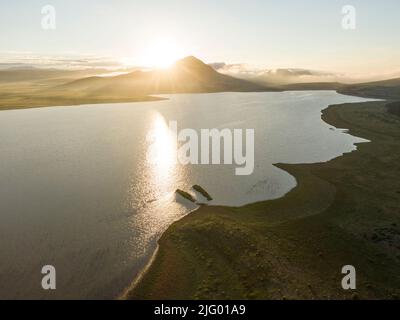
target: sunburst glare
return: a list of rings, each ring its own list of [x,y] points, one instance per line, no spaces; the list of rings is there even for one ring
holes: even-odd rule
[[[148,67],[157,68],[167,68],[171,66],[174,62],[181,58],[185,55],[182,48],[173,40],[166,38],[160,38],[150,43],[147,50],[145,57],[143,59],[143,65]]]

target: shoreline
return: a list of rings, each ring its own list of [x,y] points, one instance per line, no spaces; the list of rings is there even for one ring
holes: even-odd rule
[[[163,232],[161,236],[156,243],[156,247],[154,251],[150,256],[149,260],[144,267],[133,280],[132,282],[123,292],[117,299],[118,300],[122,299],[123,300],[129,299],[130,293],[134,291],[149,270],[156,259],[160,248],[159,241],[165,232],[166,232],[169,228]],[[298,186],[298,178],[285,169],[285,163],[275,163],[274,166],[291,174],[296,181],[296,186],[277,199],[281,199],[285,197],[289,193]],[[261,203],[272,200],[260,200],[260,201],[249,203],[242,206],[237,207],[225,206],[218,206],[216,207],[229,208],[238,208],[259,203]],[[332,124],[324,120],[323,117],[324,111],[335,105],[328,105],[327,107],[321,110],[321,121],[323,121],[332,126]],[[181,219],[188,216],[188,215],[193,214],[202,209],[202,205],[196,209],[192,210],[185,215]],[[345,156],[346,153],[343,154],[324,162],[330,161],[342,156]],[[350,129],[345,133],[351,134]],[[179,220],[174,222],[173,224],[179,221]],[[316,162],[319,163],[325,163],[323,162]],[[359,143],[355,143],[357,146]],[[356,152],[356,150],[350,152]],[[208,206],[206,203],[204,206]],[[361,143],[365,142],[360,142]]]
[[[57,107],[68,107],[89,105],[106,104],[124,103],[147,102],[163,101],[169,99],[155,94],[157,95],[127,97],[122,99],[108,98],[99,99],[80,97],[46,97],[31,95],[33,96],[25,96],[22,98],[17,97],[17,99],[22,99],[22,101],[12,101],[14,98],[13,96],[11,101],[6,102],[0,100],[0,111],[20,110],[44,108]],[[338,94],[362,98],[381,99],[371,96],[354,93],[343,93],[338,90],[331,89],[321,90],[316,89],[304,90],[299,89],[299,90],[266,91],[263,92],[290,92],[313,91],[333,91]],[[210,93],[224,93],[222,92],[205,92],[205,94]],[[190,94],[192,93],[181,93],[183,94]],[[203,93],[194,93],[198,95]],[[252,93],[250,92],[242,92],[245,93]],[[259,93],[258,91],[253,93]],[[174,93],[177,94],[182,94],[180,93]]]
[[[131,285],[126,289],[123,292],[118,299],[122,299],[124,300],[129,299],[129,296],[135,289],[139,284],[149,270],[156,259],[160,246],[158,242],[160,239],[156,242],[156,247],[154,251],[151,255],[149,260],[144,267],[133,280]],[[277,199],[282,199],[289,193],[298,186],[299,182],[297,177],[290,172],[286,170],[285,165],[290,165],[283,163],[276,163],[272,165],[294,176],[292,177],[296,180],[296,184],[293,188]],[[217,205],[216,207],[229,208],[239,208],[244,207],[249,205],[253,205],[271,200],[260,200],[260,201],[249,203],[242,206],[237,207],[227,206],[221,206]],[[321,110],[321,121],[323,121],[330,125],[333,125],[327,121],[323,120],[324,111],[335,105],[328,105],[327,107]],[[191,211],[181,218],[182,219],[191,214],[195,214],[197,211],[201,210],[202,206],[198,207],[198,208]],[[324,162],[315,162],[318,163],[324,163],[346,155],[345,153],[334,158]],[[350,129],[345,133],[351,134]],[[355,143],[356,146],[364,142]],[[168,229],[162,233],[161,238]],[[180,220],[173,222],[173,224],[179,221]],[[300,91],[298,90],[290,90],[293,91]],[[356,152],[356,150],[350,152]]]
[[[156,241],[155,239],[153,244],[155,248],[150,253],[147,257],[147,261],[142,268],[141,268],[133,279],[127,286],[116,298],[116,300],[127,300],[128,298],[129,292],[130,292],[135,289],[142,279],[146,274],[150,268],[157,257],[157,255],[159,251],[159,240],[165,232],[165,230]],[[198,206],[197,208],[190,210],[178,220],[174,221],[172,224],[189,215],[198,210],[202,206]]]
[[[0,111],[22,110],[31,109],[51,108],[62,107],[70,107],[90,105],[105,104],[110,104],[121,103],[119,104],[127,103],[144,102],[148,102],[163,101],[168,99],[156,96],[146,96],[144,97],[135,97],[123,99],[102,99],[104,100],[88,99],[83,98],[81,99],[64,99],[56,100],[51,102],[43,103],[33,101],[30,102],[31,104],[22,105],[18,104],[14,106],[8,106],[8,104],[0,100]]]
[[[136,287],[145,275],[149,269],[156,258],[157,254],[159,250],[159,246],[158,241],[157,241],[155,250],[154,250],[150,256],[150,258],[145,265],[143,269],[139,271],[137,275],[132,282],[116,299],[117,300],[127,300],[127,297],[129,293],[130,292],[136,288]]]
[[[142,269],[138,273],[133,279],[130,285],[125,289],[123,291],[117,298],[117,300],[125,300],[129,299],[130,292],[134,291],[149,270],[156,259],[158,254],[160,245],[159,244],[159,240],[168,229],[163,232],[158,240],[156,240],[156,245],[154,250],[149,257],[149,259]],[[196,211],[200,210],[203,206],[207,207],[209,205],[205,204],[197,208],[190,211],[178,220],[172,223],[170,226],[175,223],[191,214],[196,213]],[[296,186],[294,187],[283,195],[277,199],[283,198],[295,188],[298,186],[297,176],[292,175],[296,182]],[[290,172],[286,171],[284,167],[285,163],[277,163],[273,165],[282,170],[284,170],[290,174]],[[259,201],[250,203],[243,205],[245,206],[264,202],[269,200],[261,200]],[[329,105],[321,111],[321,119],[323,122],[322,116],[323,112],[333,105]],[[328,162],[338,157],[344,156],[346,153],[338,156],[332,159],[328,160]],[[217,206],[222,207],[231,208],[230,206]],[[304,91],[302,90],[289,90],[292,91]],[[239,208],[244,206],[234,207],[235,208]],[[358,150],[354,150],[353,153]],[[354,144],[357,145],[357,143]]]
[[[323,167],[336,162],[340,162],[340,158],[347,158],[356,152],[359,158],[360,149],[366,144],[356,144],[358,149],[322,163],[288,165],[282,164],[276,164],[279,168],[283,169],[293,176],[297,182],[297,186],[280,199],[263,201],[239,207],[217,206],[201,207],[171,225],[163,234],[159,241],[158,253],[144,275],[131,291],[126,293],[126,297],[132,299],[192,299],[196,298],[207,299],[230,299],[230,296],[220,296],[211,294],[209,289],[205,290],[196,282],[196,270],[191,266],[187,267],[191,262],[200,268],[202,259],[197,258],[198,253],[193,254],[187,250],[196,251],[196,244],[200,244],[204,240],[192,239],[193,235],[186,234],[186,228],[193,228],[197,231],[195,222],[213,218],[219,224],[221,220],[228,219],[240,212],[254,209],[258,215],[257,219],[260,219],[259,209],[265,210],[277,203],[283,203],[283,208],[288,198],[293,198],[293,194],[297,194],[297,201],[307,200],[304,196],[304,184],[308,188],[325,191],[330,197],[324,197],[322,202],[315,198],[307,199],[315,205],[299,207],[297,211],[305,211],[304,213],[290,214],[274,214],[268,218],[270,226],[288,223],[296,220],[315,216],[329,209],[336,200],[337,189],[326,183],[309,176],[308,171],[301,168]],[[376,143],[367,136],[361,135],[359,130],[350,122],[343,119],[337,111],[344,108],[343,105],[330,105],[322,111],[321,120],[336,127],[348,128],[348,133],[370,140],[370,144]],[[376,105],[380,108],[384,108],[391,101],[376,101],[371,102],[343,104],[347,106],[372,106]],[[179,290],[172,287],[171,282],[165,275],[166,273],[172,278],[181,278],[184,283]],[[258,293],[250,292],[249,296],[237,296],[233,299],[242,299],[265,298],[265,292]],[[186,238],[188,246],[183,249],[177,249],[175,245],[181,242]],[[339,293],[335,292],[335,298],[350,298],[342,292]],[[171,275],[169,264],[175,265],[175,271]],[[221,283],[224,276],[212,275]],[[207,260],[205,264],[213,264],[213,259]],[[278,297],[268,292],[272,299]],[[207,237],[208,230],[202,230]],[[202,282],[209,282],[207,276]],[[172,241],[178,237],[181,241]],[[200,217],[204,214],[207,218]],[[286,298],[281,293],[281,298]],[[320,190],[318,183],[322,186]],[[176,260],[182,260],[177,263]]]

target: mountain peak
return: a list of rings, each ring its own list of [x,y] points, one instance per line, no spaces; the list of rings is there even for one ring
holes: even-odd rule
[[[181,59],[176,62],[175,65],[196,66],[195,65],[207,66],[204,62],[197,58],[193,56],[188,56],[186,57]]]

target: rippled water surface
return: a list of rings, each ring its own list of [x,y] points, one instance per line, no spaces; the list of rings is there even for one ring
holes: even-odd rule
[[[272,165],[276,163],[308,163],[325,161],[355,149],[354,143],[365,141],[331,127],[320,119],[321,110],[332,104],[367,100],[326,91],[316,92],[251,93],[234,93],[175,95],[167,96],[169,100],[153,102],[81,106],[1,111],[0,119],[0,298],[114,298],[127,286],[146,262],[159,236],[171,224],[195,207],[176,198],[174,191],[178,188],[189,190],[193,184],[200,184],[213,196],[215,204],[238,205],[282,196],[295,186],[295,178]],[[255,128],[255,170],[251,176],[235,176],[234,165],[178,165],[173,161],[174,143],[167,124],[172,120],[177,121],[179,129],[188,128],[199,130],[203,128]],[[41,267],[49,264],[55,266],[57,271],[57,289],[48,293],[41,289]],[[159,160],[149,161],[149,152]]]

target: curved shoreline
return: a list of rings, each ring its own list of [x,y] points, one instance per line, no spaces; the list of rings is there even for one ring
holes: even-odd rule
[[[144,267],[138,274],[134,279],[132,283],[117,297],[117,300],[126,300],[128,295],[130,291],[134,290],[138,284],[142,279],[145,275],[151,266],[155,259],[159,250],[159,245],[157,241],[156,247],[152,254],[151,255],[149,260],[145,265]]]
[[[131,294],[140,283],[155,261],[160,248],[159,241],[161,238],[168,230],[171,226],[179,221],[179,220],[173,223],[168,229],[164,231],[159,240],[157,241],[156,248],[150,257],[149,261],[145,265],[143,269],[138,274],[134,279],[127,289],[125,289],[123,293],[118,299],[124,299],[124,300],[128,299]],[[288,173],[293,176],[296,181],[296,186],[294,187],[279,198],[278,199],[284,198],[289,193],[298,186],[299,182],[295,174],[291,173],[290,171],[285,168],[286,163],[277,163],[273,165],[282,170],[284,170]],[[330,125],[334,125],[323,119],[324,111],[335,105],[330,105],[325,108],[321,110],[321,121],[323,121]],[[233,208],[239,208],[264,202],[272,200],[262,200],[253,203],[249,203],[245,205]],[[195,213],[203,208],[201,207],[198,208],[191,211],[183,217],[180,220],[189,215]],[[326,161],[327,162],[332,160],[338,157],[344,156],[346,154],[342,154],[330,160]],[[228,208],[231,206],[217,206],[222,207]],[[325,163],[323,162],[316,162],[319,163]]]
[[[124,300],[129,298],[129,293],[133,291],[137,286],[143,278],[150,268],[156,259],[159,248],[159,241],[163,234],[170,228],[168,227],[162,234],[160,238],[156,241],[156,245],[154,250],[149,256],[148,261],[144,265],[144,266],[133,279],[130,285],[126,288],[124,290],[117,298],[119,301],[120,299]],[[296,181],[296,185],[280,197],[275,199],[280,199],[285,197],[289,193],[298,186],[297,177],[284,169],[284,163],[275,163],[274,166],[291,174]],[[199,210],[201,210],[202,206],[199,207],[190,211],[186,214],[180,219],[172,223],[170,226],[175,223],[187,216],[194,213]],[[243,207],[254,204],[260,203],[271,200],[260,200],[260,201],[249,203],[235,208]],[[328,105],[327,107],[321,110],[321,119],[323,122],[322,116],[323,112],[328,109],[332,105]],[[343,154],[338,156],[334,158],[336,158],[345,155]],[[231,207],[229,206],[218,206],[219,207]],[[206,203],[204,206],[208,206]],[[180,191],[180,189],[176,189]]]
[[[259,216],[268,212],[268,227],[315,216],[328,210],[336,200],[338,190],[334,185],[309,173],[316,167],[330,166],[342,158],[347,158],[355,152],[343,155],[324,163],[291,165],[278,164],[278,166],[293,175],[297,181],[297,186],[282,198],[275,200],[262,201],[237,208],[229,207],[202,207],[198,209],[171,225],[159,240],[159,251],[146,273],[138,282],[134,289],[126,294],[126,298],[141,299],[167,299],[218,298],[227,299],[232,298],[228,295],[222,297],[208,289],[204,291],[196,279],[203,276],[203,282],[210,282],[207,287],[214,286],[207,278],[202,275],[204,267],[198,254],[190,251],[196,251],[196,245],[206,248],[210,245],[217,245],[213,242],[204,246],[204,239],[193,239],[195,231],[214,239],[215,226],[229,224],[231,219],[237,219],[241,223],[246,219],[244,211],[254,211],[257,217],[256,221],[261,220],[266,217]],[[345,127],[349,129],[349,133],[360,135],[360,128],[343,118],[337,110],[344,107],[342,105],[334,105],[322,110],[322,120],[336,127]],[[266,290],[262,292],[251,292],[252,290],[240,290],[244,294],[234,293],[234,298],[280,298],[285,298],[281,293],[277,295]],[[291,207],[290,201],[300,201],[301,206],[296,206],[296,215],[291,212],[281,212],[275,214],[274,207],[280,208]],[[361,103],[346,104],[357,108],[364,105],[371,106],[376,105],[380,108],[385,106],[387,102],[367,102]],[[308,198],[307,188],[316,188],[323,195],[322,200],[312,196]],[[172,286],[169,277],[173,279],[180,278],[182,282],[176,290]],[[208,230],[204,230],[201,224],[208,220],[215,225],[210,224]],[[335,291],[334,296],[341,298],[346,297],[343,292]],[[215,257],[205,261],[206,264],[215,264]],[[217,228],[222,235],[226,231],[230,232],[231,225],[226,230]],[[219,259],[226,254],[219,253],[220,247],[217,251]],[[241,228],[237,224],[232,223],[232,228]],[[280,260],[276,255],[269,258],[273,260]],[[223,274],[219,276],[213,275],[214,278],[224,278]],[[200,254],[213,256],[205,251]],[[250,232],[246,235],[250,238],[254,235]],[[340,232],[339,241],[345,235]],[[238,212],[242,212],[242,216],[237,217]],[[246,296],[245,291],[249,291],[249,296]],[[180,245],[181,242],[186,242],[184,246]],[[254,221],[254,213],[250,218]],[[251,240],[248,245],[252,245]],[[174,265],[173,269],[170,264]],[[180,246],[184,248],[176,248]]]
[[[133,291],[143,278],[146,274],[152,265],[156,258],[159,250],[159,240],[166,231],[166,229],[161,235],[159,239],[155,241],[155,248],[147,258],[148,260],[141,269],[136,275],[127,287],[117,296],[116,300],[127,300],[128,298],[129,292]],[[198,209],[202,207],[200,206],[196,208],[188,211],[181,219],[185,217],[198,210]],[[178,221],[180,220],[178,220],[172,223],[172,224]]]

